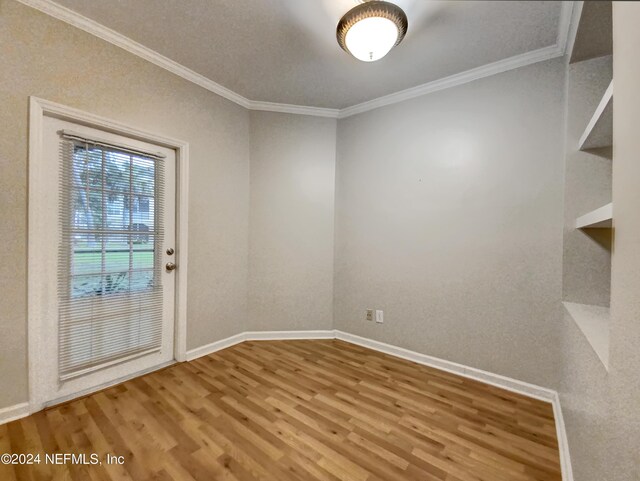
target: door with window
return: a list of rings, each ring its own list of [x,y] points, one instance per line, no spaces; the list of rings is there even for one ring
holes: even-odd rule
[[[176,159],[174,150],[51,117],[43,117],[43,159],[51,184],[51,201],[46,205],[49,239],[40,239],[55,263],[55,280],[47,288],[49,310],[43,324],[45,341],[41,358],[42,402],[51,404],[144,371],[167,364],[174,359],[175,247],[175,183]]]

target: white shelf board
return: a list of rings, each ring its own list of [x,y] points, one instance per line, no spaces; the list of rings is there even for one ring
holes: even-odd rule
[[[606,307],[582,304],[567,302],[563,302],[564,306],[578,326],[605,367],[608,371],[609,357],[609,340],[610,318],[610,309]]]
[[[609,146],[611,146],[613,141],[613,79],[605,92],[603,96],[579,141],[579,150],[583,150]]]
[[[606,205],[584,215],[576,219],[575,227],[579,229],[584,228],[612,228],[613,211],[612,202]]]

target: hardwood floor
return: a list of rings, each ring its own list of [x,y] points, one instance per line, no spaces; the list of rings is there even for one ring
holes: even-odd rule
[[[552,405],[337,340],[246,342],[188,363],[178,364],[0,427],[0,453],[41,453],[40,465],[18,466],[0,465],[0,480],[166,480],[381,481],[478,481],[561,480]],[[44,455],[72,453],[98,454],[102,465],[45,464]],[[124,456],[124,464],[106,464],[106,454]]]

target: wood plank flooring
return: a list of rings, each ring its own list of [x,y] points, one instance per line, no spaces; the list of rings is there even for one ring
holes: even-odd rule
[[[98,454],[102,465],[67,464],[18,466],[0,464],[0,480],[77,480],[316,481],[496,481],[561,480],[552,405],[337,340],[246,342],[187,363],[178,364],[0,427],[0,453],[73,453]],[[125,457],[123,465],[104,463],[106,454]]]

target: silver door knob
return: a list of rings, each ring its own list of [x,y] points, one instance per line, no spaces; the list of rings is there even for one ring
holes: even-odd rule
[[[170,272],[171,271],[175,270],[177,266],[176,265],[176,264],[172,262],[168,262],[165,267],[166,267],[166,270]]]

